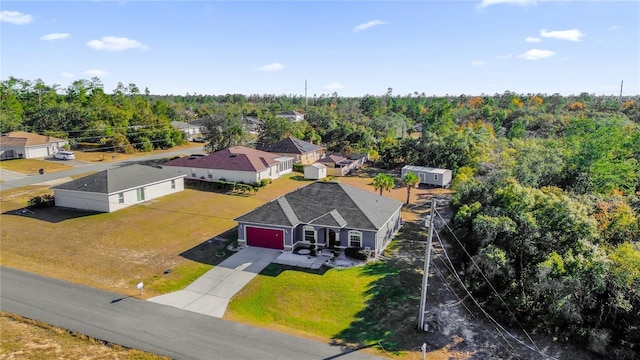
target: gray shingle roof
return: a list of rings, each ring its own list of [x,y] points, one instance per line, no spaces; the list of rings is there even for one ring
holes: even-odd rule
[[[319,145],[313,144],[293,137],[289,137],[275,143],[259,147],[259,150],[277,153],[296,154],[303,154],[312,152],[318,150],[325,148]]]
[[[303,187],[287,194],[235,219],[234,221],[268,225],[294,226],[300,223],[340,227],[369,230],[379,230],[397,210],[401,208],[402,203],[392,199],[367,191],[336,182],[329,182],[319,181]],[[292,223],[289,216],[284,215],[288,211],[282,208],[283,197],[299,221],[299,223]]]
[[[185,176],[185,174],[180,174],[177,170],[165,168],[161,168],[163,169],[137,164],[125,166],[105,170],[62,184],[53,187],[53,189],[59,189],[110,194],[142,186]]]

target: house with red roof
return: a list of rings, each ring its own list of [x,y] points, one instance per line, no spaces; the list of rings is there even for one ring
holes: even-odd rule
[[[191,155],[172,160],[162,166],[176,168],[181,172],[185,174],[187,179],[219,180],[249,184],[259,183],[264,179],[276,179],[281,176],[292,172],[293,164],[293,158],[241,146],[235,146],[206,155]]]

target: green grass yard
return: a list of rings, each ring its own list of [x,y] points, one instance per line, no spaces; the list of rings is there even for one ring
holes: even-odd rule
[[[259,326],[278,329],[288,328],[310,336],[331,339],[348,327],[355,318],[365,307],[369,297],[366,293],[372,282],[380,277],[364,274],[362,266],[348,269],[331,269],[321,274],[292,269],[282,265],[272,264],[236,295],[231,302],[225,315],[226,319],[254,324]]]

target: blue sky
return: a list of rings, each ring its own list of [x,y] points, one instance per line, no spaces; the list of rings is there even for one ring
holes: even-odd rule
[[[10,76],[30,80],[41,79],[64,88],[76,80],[100,76],[108,93],[120,82],[150,89],[151,94],[304,94],[304,81],[308,81],[308,96],[336,93],[343,96],[383,95],[389,87],[396,94],[424,93],[428,95],[492,94],[512,91],[517,93],[578,94],[582,92],[617,95],[624,80],[624,95],[640,95],[640,1],[586,1],[502,0],[452,1],[233,1],[3,1],[0,5],[0,76],[4,81]]]

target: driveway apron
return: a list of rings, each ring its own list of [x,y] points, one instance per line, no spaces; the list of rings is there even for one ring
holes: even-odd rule
[[[149,301],[166,305],[219,318],[223,317],[230,299],[261,271],[282,253],[278,250],[255,247],[245,247],[209,271],[182,290],[148,299]]]

